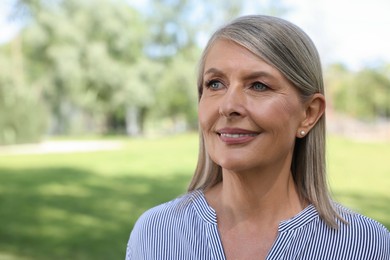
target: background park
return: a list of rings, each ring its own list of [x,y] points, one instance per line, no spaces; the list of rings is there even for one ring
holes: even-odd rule
[[[184,193],[194,170],[198,153],[196,76],[197,62],[205,40],[220,24],[240,14],[250,13],[263,13],[288,18],[294,13],[293,1],[255,1],[189,0],[158,0],[136,1],[114,0],[6,0],[8,22],[19,27],[18,32],[0,44],[0,223],[0,260],[59,259],[124,259],[127,240],[134,223],[141,213],[147,209]],[[356,66],[339,60],[326,58],[326,48],[319,44],[320,54],[324,57],[324,72],[328,104],[328,140],[327,155],[330,186],[335,200],[390,227],[390,58],[366,60]]]

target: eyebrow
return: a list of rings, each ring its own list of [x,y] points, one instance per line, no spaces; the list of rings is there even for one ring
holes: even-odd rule
[[[211,68],[209,69],[203,73],[205,74],[203,75],[210,74],[223,74],[223,72],[215,68]]]
[[[262,77],[268,78],[272,80],[275,80],[275,76],[265,71],[256,71],[248,73],[248,75],[245,75],[244,80],[249,80],[257,78]],[[216,68],[211,68],[206,71],[205,71],[204,75],[211,74],[217,74],[224,75],[225,73],[220,70]]]

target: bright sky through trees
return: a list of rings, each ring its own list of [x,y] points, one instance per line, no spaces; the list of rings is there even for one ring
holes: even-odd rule
[[[386,0],[356,0],[352,1],[346,0],[285,0],[280,2],[285,5],[289,10],[286,18],[302,27],[311,37],[315,42],[319,50],[324,63],[342,62],[352,68],[358,68],[368,65],[374,65],[378,62],[390,62],[390,35],[386,32],[390,25],[390,15],[387,14],[390,9],[390,1]],[[7,21],[7,15],[12,5],[13,0],[4,0],[0,2],[0,44],[6,42],[17,34],[19,26]],[[136,7],[145,8],[147,0],[136,1]],[[253,13],[252,9],[248,8],[246,14]]]

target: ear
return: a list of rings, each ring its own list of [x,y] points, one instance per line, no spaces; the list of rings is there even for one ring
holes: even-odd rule
[[[316,93],[304,104],[305,108],[304,118],[299,127],[298,130],[297,136],[299,137],[303,137],[314,127],[317,122],[325,112],[326,104],[324,95],[319,93]]]

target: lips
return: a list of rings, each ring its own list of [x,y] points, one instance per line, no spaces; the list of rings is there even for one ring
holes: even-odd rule
[[[244,144],[251,141],[257,136],[261,133],[257,132],[256,132],[244,129],[236,128],[225,128],[217,130],[217,133],[222,141],[227,144]]]

